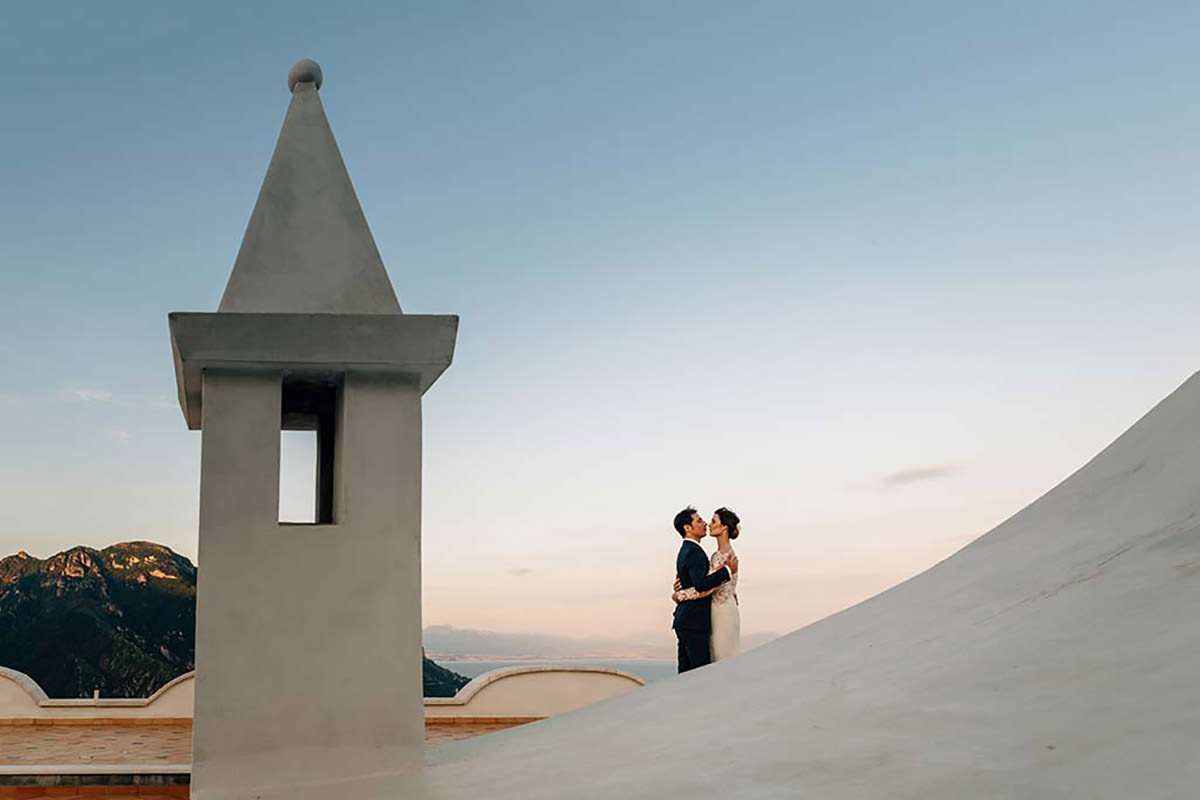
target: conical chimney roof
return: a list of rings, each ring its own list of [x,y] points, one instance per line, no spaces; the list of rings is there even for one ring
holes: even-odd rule
[[[305,60],[294,65],[287,80],[294,95],[218,312],[212,313],[173,312],[169,318],[180,404],[190,429],[203,427],[204,373],[210,370],[262,371],[281,374],[329,376],[354,371],[414,381],[423,394],[451,364],[457,335],[457,315],[402,314],[317,95],[323,78],[316,62]]]
[[[287,77],[293,97],[219,308],[220,312],[398,314],[401,310],[329,125],[318,93],[323,77],[319,64],[307,59],[295,64]]]

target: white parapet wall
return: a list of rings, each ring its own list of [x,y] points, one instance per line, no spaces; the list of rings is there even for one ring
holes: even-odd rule
[[[49,698],[37,683],[27,675],[16,670],[0,667],[0,724],[17,720],[37,722],[107,720],[183,721],[192,719],[194,706],[194,673],[187,673],[172,680],[148,698],[101,698],[63,699]]]
[[[576,666],[539,665],[497,669],[476,677],[452,698],[425,698],[425,715],[427,722],[460,718],[483,720],[496,719],[546,718],[605,700],[646,684],[641,678],[619,670]]]
[[[428,723],[488,720],[522,721],[549,717],[608,699],[644,685],[644,681],[636,676],[616,670],[590,667],[539,665],[498,669],[476,677],[453,698],[425,698],[425,718]],[[194,712],[194,672],[181,675],[165,685],[149,698],[50,699],[34,680],[22,672],[0,666],[0,723],[52,724],[58,721],[182,722],[191,720]]]

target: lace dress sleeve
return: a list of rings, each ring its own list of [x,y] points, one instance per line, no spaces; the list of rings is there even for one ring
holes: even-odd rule
[[[737,600],[736,592],[737,588],[738,574],[731,572],[730,580],[723,583],[714,590],[712,601],[715,605]],[[710,563],[710,573],[724,567],[730,555],[734,553],[731,548],[727,554],[719,550],[714,554]]]

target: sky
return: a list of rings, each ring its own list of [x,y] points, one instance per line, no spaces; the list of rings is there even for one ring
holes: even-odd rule
[[[195,559],[200,434],[187,431],[176,401],[166,313],[216,310],[287,107],[286,70],[299,57],[323,65],[322,101],[404,310],[461,315],[455,363],[424,399],[424,623],[585,636],[668,635],[678,508],[732,506],[743,518],[740,589],[743,632],[790,631],[914,575],[993,527],[1076,470],[1200,367],[1197,48],[1200,5],[1190,2],[709,2],[703,1],[290,3],[11,3],[0,20],[4,90],[0,121],[0,549],[45,557],[73,545],[152,539]]]

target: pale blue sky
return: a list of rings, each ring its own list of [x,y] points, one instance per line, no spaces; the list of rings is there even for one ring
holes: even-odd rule
[[[667,628],[666,586],[678,541],[668,522],[681,504],[732,505],[743,515],[743,629],[786,631],[892,583],[945,556],[1066,476],[1200,366],[1197,166],[1200,5],[1190,3],[1066,2],[546,2],[9,4],[0,23],[5,92],[0,120],[0,551],[47,555],[68,546],[151,538],[195,557],[199,435],[186,431],[175,401],[166,312],[216,309],[286,108],[285,71],[298,57],[318,58],[327,74],[322,97],[384,260],[407,311],[462,315],[457,362],[426,399],[425,621],[515,631],[624,633]],[[944,468],[939,479],[888,483],[887,475],[924,467]]]

